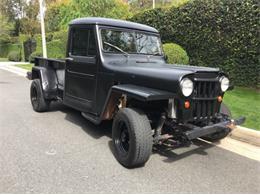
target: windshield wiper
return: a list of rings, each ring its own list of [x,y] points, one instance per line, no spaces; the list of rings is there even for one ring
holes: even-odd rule
[[[107,42],[104,42],[104,44],[109,45],[111,47],[112,47],[121,52],[124,54],[125,54],[126,57],[130,56],[128,55],[130,54],[126,52],[120,48],[115,45],[112,44]]]

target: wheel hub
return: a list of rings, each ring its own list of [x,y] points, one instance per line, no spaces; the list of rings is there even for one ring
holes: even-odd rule
[[[123,122],[121,122],[120,127],[120,133],[121,131],[119,139],[120,148],[122,149],[122,151],[127,153],[129,150],[129,143],[130,139],[129,138],[129,134],[126,124]]]

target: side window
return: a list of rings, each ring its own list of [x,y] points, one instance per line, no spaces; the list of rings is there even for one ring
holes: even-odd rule
[[[96,56],[96,44],[95,35],[93,30],[89,30],[89,37],[88,52],[88,56]]]
[[[72,55],[79,56],[85,56],[87,55],[87,51],[88,35],[88,29],[76,28],[72,30],[72,44],[71,51]]]
[[[71,50],[71,54],[77,56],[95,56],[96,54],[96,44],[94,32],[93,30],[84,28],[74,28],[72,31],[72,41]]]

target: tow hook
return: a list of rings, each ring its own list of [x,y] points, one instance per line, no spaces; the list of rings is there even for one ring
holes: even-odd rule
[[[230,124],[228,124],[225,126],[233,130],[236,126],[244,123],[246,119],[245,117],[240,117],[237,119],[232,119],[230,120]]]

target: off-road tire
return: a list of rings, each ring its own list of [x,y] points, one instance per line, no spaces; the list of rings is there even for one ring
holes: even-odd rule
[[[229,134],[231,130],[227,128],[228,129],[215,133],[211,134],[207,136],[201,137],[204,139],[209,141],[214,142],[218,141],[224,138]],[[223,103],[222,103],[220,107],[220,113],[221,113],[230,117],[231,119],[231,112],[229,108]]]
[[[45,99],[44,97],[42,88],[40,79],[34,79],[31,84],[30,93],[30,97],[32,106],[34,111],[38,112],[42,112],[47,111],[49,107],[50,101]]]
[[[134,109],[128,108],[124,108],[119,110],[114,119],[112,129],[112,133],[113,143],[115,151],[114,154],[119,163],[128,168],[131,168],[143,166],[148,160],[152,152],[153,140],[151,126],[149,121],[146,115],[142,112]],[[129,138],[128,145],[128,151],[126,151],[122,145],[121,139],[123,131],[121,127],[123,123],[127,129]]]

